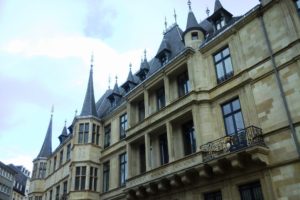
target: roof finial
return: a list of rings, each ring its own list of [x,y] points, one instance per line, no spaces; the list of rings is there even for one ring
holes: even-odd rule
[[[207,6],[206,13],[209,18],[210,11],[208,7]]]
[[[93,68],[94,60],[94,54],[92,50],[91,57],[91,70]]]
[[[132,68],[132,63],[129,63],[129,69],[131,72]]]
[[[54,105],[52,105],[51,110],[51,119],[53,117],[54,109]]]
[[[65,125],[64,126],[66,127],[67,120],[65,120]]]
[[[175,24],[177,24],[177,16],[175,8],[174,10],[174,14]]]
[[[115,76],[116,84],[118,83],[118,76],[117,75]]]
[[[145,48],[144,53],[144,60],[147,60],[147,50]]]
[[[108,81],[108,90],[110,90],[111,80],[111,76],[109,74]]]
[[[76,108],[75,113],[75,117],[76,117],[78,112]]]
[[[191,8],[191,2],[192,1],[188,0],[189,11],[193,10]]]
[[[165,31],[167,31],[167,19],[165,15],[165,24],[164,22],[165,26]]]

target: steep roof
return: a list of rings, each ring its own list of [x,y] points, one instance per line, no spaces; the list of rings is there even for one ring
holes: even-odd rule
[[[222,5],[220,1],[221,0],[216,0],[215,3],[214,12],[215,12],[220,9],[224,7]]]
[[[93,65],[91,65],[91,67],[89,77],[88,84],[84,101],[82,108],[82,110],[80,116],[97,116],[95,101],[94,95],[93,80]]]
[[[60,142],[62,143],[68,136],[66,125],[67,124],[65,124],[61,134],[59,137]]]
[[[38,158],[46,158],[50,156],[52,152],[52,120],[53,116],[51,115],[50,121],[48,127],[46,135],[41,149],[37,157]]]

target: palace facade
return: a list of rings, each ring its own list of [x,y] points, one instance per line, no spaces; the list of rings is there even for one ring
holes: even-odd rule
[[[186,29],[182,30],[176,23],[164,32],[162,41],[154,58],[147,59],[146,53],[138,71],[134,73],[130,70],[126,82],[106,91],[99,100],[95,101],[93,86],[93,64],[91,66],[86,94],[80,115],[75,116],[72,124],[64,127],[59,137],[60,145],[52,152],[52,115],[41,151],[33,162],[34,164],[29,195],[29,200],[99,200],[115,200],[119,199],[136,200],[140,199],[161,200],[169,199],[174,200],[257,200],[268,199],[297,200],[300,194],[300,69],[300,0],[262,0],[258,5],[242,16],[233,16],[230,12],[230,8],[224,8],[219,0],[215,0],[215,9],[208,18],[198,23],[189,0],[189,4]]]

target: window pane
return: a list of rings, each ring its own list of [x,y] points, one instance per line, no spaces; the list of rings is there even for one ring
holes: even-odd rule
[[[233,111],[239,110],[240,108],[240,104],[239,99],[236,99],[236,100],[232,102]]]
[[[229,48],[225,48],[227,49],[224,49],[222,53],[223,53],[223,57],[227,57],[225,56],[229,55]]]
[[[226,74],[230,74],[233,70],[232,67],[231,58],[229,57],[225,59],[224,62],[225,66]]]
[[[239,112],[234,115],[236,125],[237,131],[244,129],[244,124],[242,114],[243,113]]]
[[[219,53],[214,56],[215,62],[218,62],[221,58],[221,53]]]
[[[230,103],[223,106],[223,111],[224,115],[226,115],[232,112],[230,105]]]
[[[225,73],[224,72],[223,65],[224,64],[221,63],[217,64],[216,68],[217,70],[217,75],[219,79],[223,77],[224,77]]]
[[[86,175],[86,167],[82,167],[82,171],[81,175],[83,176]]]
[[[226,127],[227,135],[233,134],[235,132],[233,120],[232,116],[227,117],[225,119],[225,123]]]
[[[80,175],[80,167],[76,167],[76,175]]]
[[[296,4],[298,9],[300,9],[300,1],[298,0],[296,2]]]
[[[84,126],[84,124],[80,124],[79,127],[79,132],[83,132]]]
[[[87,122],[85,125],[85,132],[88,132],[89,130],[89,124]]]

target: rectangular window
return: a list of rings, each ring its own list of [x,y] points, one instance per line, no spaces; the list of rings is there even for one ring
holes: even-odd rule
[[[194,40],[198,40],[198,32],[192,32],[191,35],[191,39]]]
[[[92,143],[95,144],[96,144],[96,126],[94,123],[92,126]]]
[[[188,155],[196,152],[196,142],[194,130],[194,126],[193,121],[190,121],[182,125],[183,135],[184,147],[185,155]]]
[[[226,48],[218,52],[214,55],[214,61],[216,69],[217,78],[217,82],[220,83],[232,77],[233,75],[233,70],[230,53],[228,47],[226,47]]]
[[[145,148],[145,144],[140,144],[139,147],[139,156],[140,160],[139,158],[140,162],[140,173],[142,173],[146,172],[146,161]]]
[[[61,166],[63,163],[63,149],[60,153],[60,160],[59,165]]]
[[[126,137],[126,131],[128,127],[127,118],[127,113],[126,113],[121,116],[120,117],[120,139],[122,139]]]
[[[96,136],[96,145],[99,145],[100,133],[100,127],[101,126],[97,125]]]
[[[221,191],[216,191],[214,192],[205,193],[204,195],[204,200],[222,200],[222,196]]]
[[[165,164],[169,162],[168,147],[167,134],[165,133],[159,136],[160,157],[161,165]]]
[[[54,160],[53,166],[53,170],[54,172],[56,168],[56,164],[57,158],[55,155]]]
[[[139,121],[140,121],[144,120],[145,116],[145,109],[144,100],[140,101],[138,103],[138,117]]]
[[[159,88],[156,92],[157,104],[157,110],[159,110],[163,108],[164,106],[165,108],[165,94],[164,87]]]
[[[222,105],[223,118],[224,120],[226,132],[227,135],[231,135],[235,133],[238,133],[239,131],[244,129],[244,123],[243,119],[242,112],[239,99],[237,98],[227,103]]]
[[[110,124],[104,127],[104,148],[108,147],[109,145],[110,147],[111,132],[111,126]]]
[[[64,195],[67,194],[68,181],[65,181],[63,184],[63,193]]]
[[[90,167],[90,171],[89,184],[89,190],[93,191],[97,191],[97,184],[98,178],[97,180],[98,172],[98,168],[92,167]]]
[[[69,144],[68,143],[67,148],[66,160],[70,160],[71,156],[71,144]]]
[[[120,169],[119,167],[120,173],[120,186],[124,186],[126,182],[127,176],[127,157],[126,153],[124,153],[119,156]]]
[[[240,196],[241,196],[241,200],[264,200],[263,195],[261,187],[260,182],[254,182],[245,185],[239,186]]]
[[[51,190],[50,189],[49,200],[52,200],[52,195],[53,191]]]
[[[181,74],[177,77],[178,89],[178,93],[179,97],[183,96],[189,93],[190,89],[190,83],[188,75],[188,73],[186,70],[185,72]]]
[[[218,19],[218,21],[217,19],[215,23],[216,25],[216,29],[219,30],[225,26],[226,22],[225,23],[225,19],[226,18],[222,17]]]
[[[87,144],[88,142],[89,127],[89,123],[83,123],[85,124],[81,123],[83,124],[79,124],[79,128],[78,143],[81,144]]]
[[[110,168],[110,162],[108,161],[104,163],[103,166],[103,192],[107,192],[109,189],[109,184]]]
[[[86,167],[84,166],[80,167],[76,167],[75,180],[75,190],[85,190],[85,186],[86,174]]]
[[[60,186],[57,186],[56,189],[56,194],[55,199],[58,200],[59,200]]]

